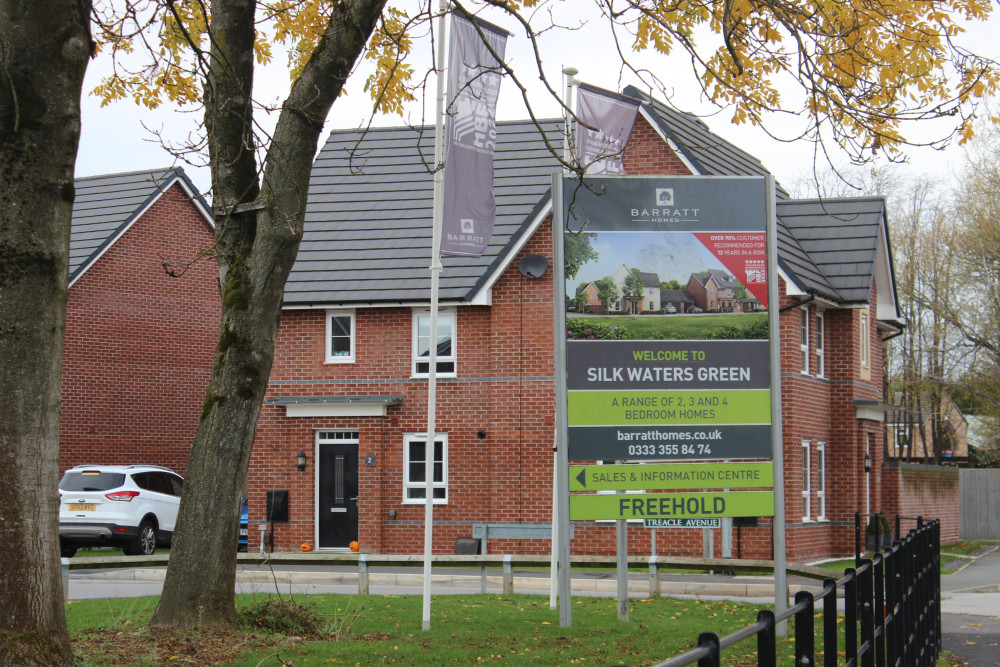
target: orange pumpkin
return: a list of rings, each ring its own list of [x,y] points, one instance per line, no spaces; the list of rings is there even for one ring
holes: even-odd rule
[[[354,541],[350,542],[349,547],[352,552],[356,552],[359,551],[360,547],[359,543],[357,541]]]
[[[307,552],[311,551],[312,547],[309,543],[302,543],[300,547],[302,552]]]

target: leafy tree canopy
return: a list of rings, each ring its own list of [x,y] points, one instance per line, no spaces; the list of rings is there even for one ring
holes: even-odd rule
[[[622,290],[626,299],[633,302],[637,302],[641,300],[643,293],[644,285],[641,273],[638,269],[632,269],[629,274],[625,277]]]
[[[693,75],[710,100],[732,111],[731,121],[765,126],[768,112],[809,120],[802,136],[814,141],[835,141],[859,162],[882,150],[894,156],[908,142],[901,129],[904,121],[940,117],[953,119],[949,129],[930,143],[942,145],[956,135],[964,142],[972,135],[976,101],[997,92],[998,63],[961,47],[962,21],[985,21],[994,9],[992,0],[891,0],[875,3],[865,0],[813,0],[797,3],[745,0],[597,0],[592,20],[606,22],[615,42],[608,50],[623,59],[623,69],[666,100],[672,97],[672,82],[664,82],[635,58],[637,53],[658,56],[683,54],[693,67]],[[181,105],[197,104],[203,98],[200,73],[205,70],[212,3],[193,0],[104,0],[96,3],[97,41],[119,63],[141,50],[148,56],[142,64],[117,67],[95,90],[105,102],[129,97],[151,109],[167,101]],[[370,94],[377,110],[399,113],[417,97],[427,78],[412,67],[414,46],[431,31],[428,23],[438,4],[430,1],[386,7],[364,57],[374,65],[373,73],[355,85]],[[258,64],[272,61],[275,45],[287,50],[289,76],[297,77],[319,43],[331,15],[344,3],[336,0],[257,0],[257,39],[253,50]],[[528,39],[537,57],[536,63],[502,67],[528,103],[526,81],[540,76],[553,96],[560,86],[551,84],[542,65],[546,33],[579,25],[559,17],[559,5],[549,0],[471,0],[453,5],[511,28]],[[795,93],[788,93],[787,83],[798,83]]]
[[[617,286],[611,277],[605,277],[593,282],[599,291],[599,298],[604,309],[607,310],[621,298],[621,294]]]
[[[573,279],[585,263],[598,260],[598,252],[591,246],[591,241],[596,238],[596,234],[590,233],[580,233],[578,234],[567,234],[564,243],[564,251],[565,273],[567,279]],[[582,286],[586,286],[586,282]]]

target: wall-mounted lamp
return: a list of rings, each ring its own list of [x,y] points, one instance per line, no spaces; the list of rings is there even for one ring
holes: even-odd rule
[[[397,511],[394,509],[390,509],[388,514],[390,520],[395,520],[397,516]]]
[[[870,473],[872,469],[873,461],[872,456],[866,452],[863,461],[863,465],[865,473]]]
[[[481,429],[477,431],[476,437],[481,440],[486,438],[487,437],[487,433],[485,429]]]
[[[306,467],[307,458],[305,452],[301,451],[297,454],[296,459],[297,469],[300,471],[304,471]]]

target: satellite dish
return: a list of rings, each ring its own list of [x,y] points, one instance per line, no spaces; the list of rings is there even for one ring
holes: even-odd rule
[[[547,272],[549,265],[548,261],[543,255],[533,254],[524,257],[521,261],[519,267],[520,272],[525,276],[529,278],[538,278],[542,276]]]

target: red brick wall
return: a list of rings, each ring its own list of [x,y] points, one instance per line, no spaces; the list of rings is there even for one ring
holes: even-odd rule
[[[180,277],[167,276],[160,257],[192,261],[213,243],[213,232],[180,187],[174,184],[71,286],[68,296],[60,441],[60,463],[62,470],[82,463],[109,464],[154,464],[167,466],[183,474],[212,364],[219,323],[218,269],[212,260],[200,258]]]
[[[629,143],[623,155],[623,165],[628,175],[691,175],[691,171],[676,153],[668,149],[663,140],[657,132],[643,117],[638,116],[629,139]]]
[[[883,491],[887,500],[883,509],[884,513],[914,518],[920,516],[928,520],[941,519],[941,543],[952,543],[959,539],[960,520],[959,505],[959,472],[958,468],[895,462],[890,462],[882,471]],[[901,534],[915,526],[915,520],[901,521]]]
[[[817,350],[816,303],[805,304],[809,311],[809,373],[803,374],[800,358],[801,308],[791,308],[781,315],[782,345],[782,408],[786,496],[787,558],[793,561],[805,561],[828,556],[846,555],[853,552],[853,518],[855,512],[876,512],[882,508],[882,489],[878,479],[881,474],[882,426],[878,421],[857,418],[855,400],[882,401],[881,347],[874,322],[869,318],[871,380],[861,379],[858,335],[861,319],[857,309],[825,309],[824,314],[826,336],[824,374],[817,377]],[[817,450],[820,443],[825,443],[826,478],[825,483],[826,506],[825,521],[817,522],[818,487]],[[803,440],[810,442],[810,520],[804,522],[803,473]],[[867,476],[863,469],[864,447],[869,433],[874,464],[872,472]],[[796,303],[795,299],[783,295],[781,307]],[[872,301],[877,297],[873,288]]]

